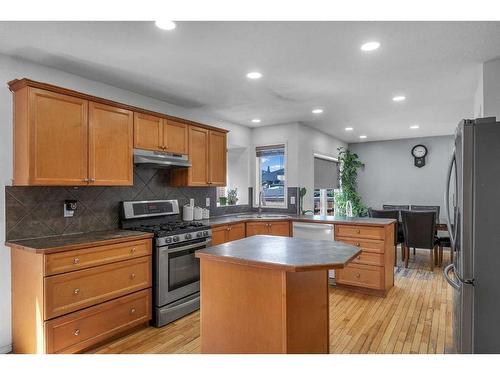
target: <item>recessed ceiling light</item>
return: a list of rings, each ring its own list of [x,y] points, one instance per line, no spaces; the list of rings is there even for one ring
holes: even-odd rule
[[[359,138],[361,139],[365,139],[368,137],[365,135],[360,135]]]
[[[261,119],[255,118],[256,119],[252,119],[251,122],[256,123],[260,123],[261,121]]]
[[[419,125],[412,125],[411,124],[410,129],[419,129]]]
[[[361,47],[361,50],[367,52],[373,51],[379,48],[380,47],[380,43],[376,41],[365,42]]]
[[[323,109],[317,108],[315,109],[313,109],[312,112],[314,114],[319,114],[323,113]]]
[[[174,21],[166,20],[162,20],[158,21],[155,21],[155,25],[159,28],[163,30],[172,30],[176,28],[176,25]]]
[[[352,131],[353,129],[353,127],[347,127],[346,126],[345,131]]]
[[[399,102],[407,100],[406,99],[406,97],[402,95],[398,95],[400,96],[395,96],[391,99],[395,102]]]
[[[246,74],[247,78],[252,79],[260,79],[262,76],[263,75],[259,72],[250,72]]]

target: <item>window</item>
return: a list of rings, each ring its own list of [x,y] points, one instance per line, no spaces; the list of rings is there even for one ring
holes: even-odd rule
[[[257,169],[256,184],[255,205],[258,205],[260,193],[262,193],[262,205],[270,207],[287,207],[287,201],[286,166],[285,145],[281,144],[282,145],[262,146],[256,147],[256,163]]]

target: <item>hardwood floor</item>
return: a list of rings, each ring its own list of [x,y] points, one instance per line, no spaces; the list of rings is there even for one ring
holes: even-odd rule
[[[430,272],[428,250],[417,250],[416,258],[411,254],[409,268],[405,269],[399,261],[395,273],[395,286],[391,289],[386,298],[382,298],[330,288],[330,353],[451,353],[452,327],[451,326],[452,290],[442,275],[442,268],[435,267],[434,272]],[[200,334],[199,313],[196,312],[160,329],[148,327],[94,349],[90,353],[200,353]],[[449,251],[445,249],[443,265],[449,262]]]

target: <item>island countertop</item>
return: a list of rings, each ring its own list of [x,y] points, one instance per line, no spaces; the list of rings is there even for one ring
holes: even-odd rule
[[[336,269],[343,268],[353,259],[361,253],[360,248],[337,241],[313,240],[291,237],[256,235],[205,249],[196,251],[196,257],[203,259],[217,260],[235,264],[250,265],[283,270],[292,272]]]

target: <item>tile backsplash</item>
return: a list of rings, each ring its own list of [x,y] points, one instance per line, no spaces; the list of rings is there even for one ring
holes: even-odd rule
[[[180,206],[187,204],[190,198],[194,198],[197,206],[205,207],[206,197],[210,198],[210,208],[211,216],[216,216],[252,211],[251,198],[248,205],[216,207],[216,187],[178,188],[169,186],[169,170],[136,167],[134,171],[134,184],[130,187],[36,187],[6,186],[6,236],[8,240],[114,229],[119,228],[119,202],[126,200],[177,199]],[[75,199],[79,202],[74,217],[68,218],[63,218],[63,204],[66,199]],[[297,205],[289,205],[288,210],[278,210],[296,214]],[[297,188],[288,188],[288,195],[297,195]],[[248,197],[252,197],[251,190]]]

